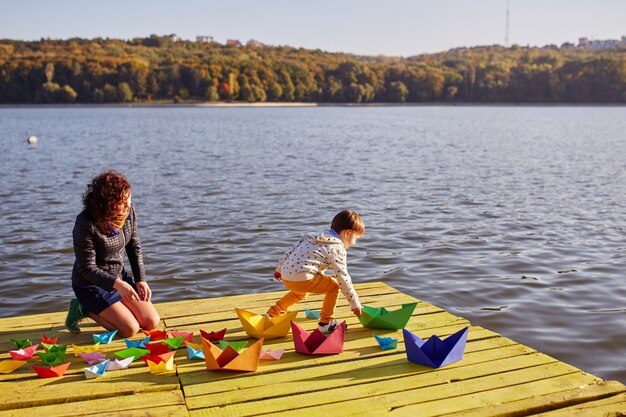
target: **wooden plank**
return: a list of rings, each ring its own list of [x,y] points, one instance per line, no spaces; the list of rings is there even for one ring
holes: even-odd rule
[[[234,415],[245,416],[280,413],[299,415],[330,415],[340,408],[344,414],[354,414],[365,413],[371,410],[385,410],[410,403],[411,399],[416,398],[425,401],[452,397],[463,393],[479,391],[509,385],[514,381],[535,380],[572,373],[578,371],[570,367],[559,363],[546,355],[538,354],[532,354],[519,357],[509,358],[462,367],[435,370],[420,365],[405,363],[408,369],[413,368],[422,372],[418,379],[412,372],[382,384],[374,382],[361,384],[356,380],[346,386],[335,388],[330,396],[328,390],[324,389],[292,396],[272,397],[269,389],[266,398],[254,402],[254,407],[250,407],[250,403],[238,403],[216,407],[203,402],[203,396],[187,398],[187,403],[191,416],[217,416]]]
[[[614,404],[621,404],[622,410],[626,410],[626,386],[616,381],[603,381],[590,385],[586,385],[557,392],[555,387],[550,387],[550,392],[543,395],[537,395],[519,400],[504,402],[500,399],[473,409],[468,409],[448,415],[448,417],[479,417],[525,415],[541,413],[556,409],[555,413],[546,413],[545,415],[557,415],[564,416],[581,415],[578,410],[592,409],[594,415],[600,415],[613,407]],[[611,406],[602,411],[603,404]],[[606,397],[606,402],[598,401]]]
[[[44,379],[36,378],[24,380],[18,383],[8,382],[0,382],[0,410],[29,407],[67,402],[68,397],[75,401],[79,401],[145,392],[179,390],[179,378],[175,375],[152,375],[146,366],[139,368],[108,372],[104,378],[85,380],[84,375],[72,375],[59,378],[48,378]]]
[[[235,378],[182,387],[191,408],[201,408],[192,405],[196,400],[202,404],[211,404],[220,405],[259,400],[267,397],[268,391],[273,396],[293,395],[320,390],[329,390],[348,385],[371,383],[384,384],[399,377],[416,376],[424,373],[424,367],[415,366],[407,361],[404,354],[374,358],[356,362],[343,362],[320,367],[308,368],[305,373],[300,369],[256,375],[244,378]],[[462,361],[450,365],[450,369],[531,354],[532,350],[519,344],[506,347],[473,353],[469,351]]]
[[[599,416],[608,417],[623,417],[626,413],[626,394],[621,394],[600,400],[584,403],[539,414],[536,416],[547,417],[568,417],[572,416],[581,417],[595,417]]]
[[[145,415],[145,409],[147,406],[152,410],[161,410],[161,407],[175,407],[171,410],[176,410],[179,415],[188,415],[184,398],[180,390],[167,391],[140,393],[128,395],[118,395],[111,397],[49,405],[0,411],[0,417],[31,417],[35,416],[56,417],[91,415],[102,413],[110,414],[129,415],[132,410],[139,411]],[[73,400],[73,397],[68,397],[69,402]],[[181,408],[184,414],[180,413]]]

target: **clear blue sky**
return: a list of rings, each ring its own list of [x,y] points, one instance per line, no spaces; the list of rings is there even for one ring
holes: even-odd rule
[[[128,39],[156,34],[175,33],[185,39],[195,39],[195,35],[210,35],[219,43],[231,38],[244,42],[252,38],[271,45],[284,45],[368,55],[394,55],[407,56],[465,46],[504,44],[506,0],[392,0],[388,1],[356,0],[255,0],[202,1],[198,0],[109,0],[105,1],[63,0],[4,1],[0,10],[0,38],[32,40],[48,37],[59,39],[104,37]],[[568,42],[576,43],[581,36],[597,39],[617,39],[626,34],[626,0],[510,0],[510,43],[535,46]]]

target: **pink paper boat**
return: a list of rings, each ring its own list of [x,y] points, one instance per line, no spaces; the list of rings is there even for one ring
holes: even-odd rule
[[[274,350],[269,349],[265,350],[262,349],[260,355],[260,359],[263,360],[279,360],[282,356],[286,350],[283,348],[280,349]]]
[[[54,366],[47,368],[37,366],[33,366],[33,368],[40,378],[52,378],[59,377],[63,376],[69,367],[71,363],[69,362],[56,366]]]
[[[122,360],[114,359],[116,360],[111,360],[108,362],[106,370],[108,371],[111,370],[119,370],[128,368],[135,358],[132,356]]]
[[[175,338],[180,336],[184,336],[183,341],[189,342],[193,342],[193,332],[175,331],[170,331],[172,338]]]
[[[96,364],[100,362],[105,359],[106,359],[106,355],[102,353],[98,352],[89,352],[85,353],[79,353],[79,356],[84,360],[90,365]]]
[[[9,351],[9,353],[12,359],[22,361],[31,359],[35,352],[39,344],[35,344],[35,345],[25,348],[17,350]]]
[[[310,334],[305,330],[292,321],[291,323],[294,342],[296,352],[306,354],[337,354],[343,351],[344,340],[346,328],[346,321],[342,322],[334,331],[327,336],[316,329]]]

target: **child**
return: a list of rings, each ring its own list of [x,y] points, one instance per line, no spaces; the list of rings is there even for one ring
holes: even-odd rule
[[[266,315],[270,317],[275,317],[286,313],[289,307],[307,297],[308,293],[319,294],[325,294],[320,316],[319,329],[322,333],[329,334],[339,325],[333,317],[340,289],[349,302],[353,313],[359,318],[361,314],[361,305],[347,269],[347,249],[355,244],[356,240],[363,236],[365,229],[363,222],[357,213],[351,210],[345,210],[336,215],[332,221],[330,229],[316,234],[306,234],[286,251],[280,260],[274,275],[291,291],[269,309]],[[334,277],[324,274],[325,270],[330,267],[334,271]]]

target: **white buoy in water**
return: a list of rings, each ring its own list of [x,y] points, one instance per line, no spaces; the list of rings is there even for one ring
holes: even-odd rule
[[[27,140],[28,143],[32,145],[32,144],[36,144],[37,142],[37,137],[33,136],[29,136]]]

